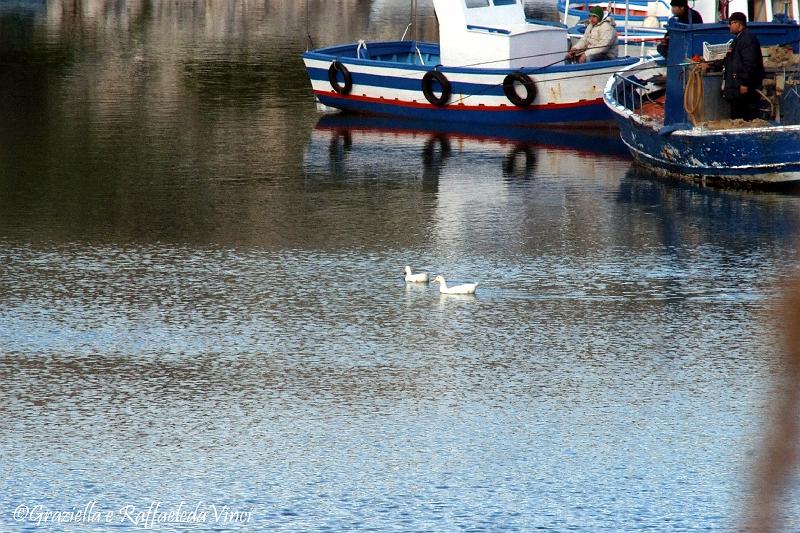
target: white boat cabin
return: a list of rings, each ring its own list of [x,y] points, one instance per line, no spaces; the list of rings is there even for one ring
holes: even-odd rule
[[[514,69],[526,67],[544,67],[563,59],[568,49],[568,37],[566,28],[546,23],[528,23],[524,11],[524,0],[432,0],[439,24],[441,64],[447,66],[474,66],[483,68]]]

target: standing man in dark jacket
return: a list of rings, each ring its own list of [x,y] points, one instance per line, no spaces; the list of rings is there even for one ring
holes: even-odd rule
[[[688,0],[671,0],[671,12],[675,21],[684,24],[702,24],[703,20],[701,14],[688,6]],[[669,39],[669,31],[657,46],[657,50],[665,59],[667,58]]]
[[[688,6],[688,0],[671,0],[671,11],[673,16],[676,17],[677,21],[684,24],[703,24],[703,19],[699,12],[693,9]]]
[[[751,120],[757,117],[757,105],[760,97],[756,90],[760,89],[765,75],[760,43],[757,37],[748,30],[746,16],[740,12],[735,12],[729,16],[729,25],[730,31],[734,36],[733,42],[724,61],[724,75],[723,96],[731,105],[731,119],[738,119]]]

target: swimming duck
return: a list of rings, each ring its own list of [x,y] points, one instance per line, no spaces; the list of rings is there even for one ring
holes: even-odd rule
[[[422,273],[412,274],[412,270],[411,270],[410,266],[405,266],[405,281],[413,283],[428,283],[429,279],[428,273]]]
[[[463,284],[451,287],[448,287],[445,280],[441,275],[437,275],[433,280],[434,283],[440,283],[440,293],[447,294],[474,294],[479,283],[471,283]]]

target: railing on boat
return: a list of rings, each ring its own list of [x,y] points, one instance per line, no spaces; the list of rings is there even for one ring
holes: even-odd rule
[[[614,85],[614,96],[618,103],[627,109],[633,111],[642,108],[645,99],[648,95],[648,87],[637,80],[619,73],[615,73],[614,76],[617,81]]]

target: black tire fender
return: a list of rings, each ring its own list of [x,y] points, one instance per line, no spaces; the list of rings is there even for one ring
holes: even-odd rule
[[[514,72],[507,75],[503,81],[503,91],[510,102],[519,107],[528,107],[533,102],[537,95],[537,88],[533,80],[527,75],[521,72]],[[525,88],[525,97],[520,96],[517,91],[518,84]]]
[[[334,91],[345,96],[351,92],[353,85],[352,76],[346,66],[338,60],[334,60],[331,64],[328,70],[328,79]],[[339,73],[343,79],[343,84],[338,81]]]
[[[423,93],[428,102],[436,106],[441,107],[447,105],[452,94],[452,87],[446,76],[442,73],[436,70],[430,70],[423,76],[421,84]],[[434,83],[438,83],[441,89],[440,97],[435,95],[434,88]]]

